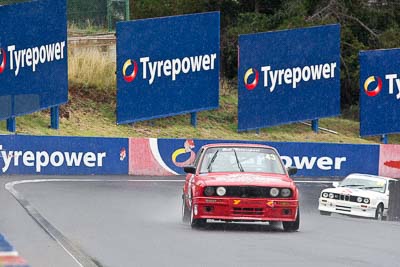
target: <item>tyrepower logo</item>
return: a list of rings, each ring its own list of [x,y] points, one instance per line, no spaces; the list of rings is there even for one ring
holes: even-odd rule
[[[6,53],[4,49],[2,47],[0,50],[1,54],[2,62],[1,60],[0,69],[0,74],[3,73],[4,70],[6,66]]]
[[[335,70],[337,66],[336,62],[300,67],[289,68],[283,69],[274,69],[270,66],[262,66],[261,69],[262,74],[261,77],[263,81],[263,87],[267,89],[272,93],[277,87],[284,84],[289,85],[294,89],[295,89],[302,83],[324,79],[326,80],[335,78]],[[251,68],[245,72],[244,79],[244,84],[247,90],[252,90],[257,87],[259,78],[257,69]],[[249,82],[249,78],[254,75],[253,82]]]
[[[9,45],[7,48],[8,56],[6,55],[6,51],[2,48],[0,49],[2,61],[0,67],[0,73],[4,72],[8,64],[10,70],[13,71],[15,76],[18,76],[22,68],[29,68],[33,72],[35,72],[39,64],[44,64],[50,62],[64,59],[66,53],[64,53],[65,47],[65,41],[63,41],[30,48],[19,49],[16,45]]]
[[[382,79],[379,77],[369,76],[367,79],[364,83],[364,91],[368,96],[373,97],[377,95],[381,92],[382,88]],[[372,90],[369,90],[370,85],[376,83],[376,87]]]
[[[365,94],[370,97],[374,97],[376,96],[382,91],[383,87],[383,83],[381,78],[377,76],[369,76],[365,81],[363,86]],[[400,79],[397,78],[397,74],[387,74],[386,76],[385,74],[385,79],[388,83],[388,91],[389,95],[391,95],[395,94],[395,87],[397,91],[396,98],[396,99],[400,100]]]
[[[122,72],[124,80],[129,83],[131,82],[136,78],[138,70],[138,66],[136,62],[137,61],[131,61],[133,60],[129,59],[124,63],[123,67],[123,71]],[[132,69],[130,73],[131,74],[127,74],[127,71],[129,67],[130,69],[132,65]]]
[[[253,68],[251,68],[247,70],[244,77],[244,83],[247,90],[252,90],[258,85],[259,79],[259,72],[255,69]],[[254,76],[253,79],[253,80],[250,84],[249,79],[250,76]]]
[[[135,60],[129,59],[125,61],[122,67],[122,75],[124,80],[128,83],[133,82],[140,71],[142,80],[147,80],[149,85],[153,84],[157,78],[168,77],[173,81],[175,81],[179,75],[212,70],[216,69],[216,63],[217,53],[212,54],[207,54],[180,58],[152,61],[150,57],[142,57],[139,59],[140,65],[139,67]]]
[[[6,173],[11,166],[16,167],[20,166],[31,167],[35,169],[35,172],[40,173],[42,169],[48,166],[55,167],[88,167],[90,168],[103,166],[103,161],[107,156],[106,152],[97,153],[91,152],[75,152],[55,151],[50,153],[46,151],[9,151],[3,150],[3,146],[0,144],[0,167],[2,172]]]

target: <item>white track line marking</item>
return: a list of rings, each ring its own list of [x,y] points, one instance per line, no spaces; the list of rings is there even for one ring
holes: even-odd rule
[[[14,187],[14,185],[26,183],[29,183],[30,181],[34,181],[36,180],[25,180],[21,181],[12,182],[5,184],[5,189],[7,190],[19,201],[20,194],[19,193]],[[71,256],[71,258],[81,267],[85,267],[82,264],[63,244],[51,231],[46,231],[56,242],[67,254]],[[28,207],[23,206],[29,214],[29,212]],[[39,180],[37,181],[38,183],[39,181]],[[31,216],[33,215],[31,214],[30,214]]]
[[[12,186],[20,184],[33,183],[56,182],[164,182],[181,183],[185,181],[186,180],[160,179],[33,179],[29,180],[22,180],[18,181],[10,182],[6,184],[6,189],[8,186]],[[294,180],[295,183],[300,183],[323,184],[330,184],[335,181],[324,180],[326,181],[320,180],[322,181],[316,180],[300,180],[298,181]]]

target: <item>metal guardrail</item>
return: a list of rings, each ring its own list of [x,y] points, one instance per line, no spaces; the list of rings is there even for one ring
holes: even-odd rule
[[[389,196],[388,215],[388,220],[393,221],[400,221],[400,181],[390,181],[389,188],[390,195]]]

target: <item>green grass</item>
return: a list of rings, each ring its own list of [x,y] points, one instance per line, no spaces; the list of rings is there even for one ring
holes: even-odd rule
[[[115,71],[115,64],[112,58],[92,49],[69,52],[69,102],[60,108],[60,130],[49,129],[50,115],[48,110],[38,112],[17,118],[17,134],[44,135],[77,136],[127,137],[180,138],[213,139],[251,140],[307,142],[360,143],[379,143],[379,137],[365,138],[359,138],[359,124],[356,120],[347,118],[354,118],[357,109],[353,107],[344,113],[346,117],[325,118],[320,120],[320,127],[338,132],[334,134],[323,131],[315,134],[310,127],[301,123],[297,123],[261,129],[261,131],[237,132],[237,91],[235,82],[221,82],[219,109],[215,110],[199,112],[197,128],[191,127],[189,114],[123,125],[116,125],[116,119],[115,110],[116,106]],[[8,134],[4,120],[0,124],[0,134]],[[390,143],[398,143],[400,139],[398,135],[391,135],[389,139]]]

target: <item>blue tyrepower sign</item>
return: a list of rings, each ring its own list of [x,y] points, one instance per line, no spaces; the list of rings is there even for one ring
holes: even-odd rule
[[[129,143],[127,138],[65,137],[49,137],[10,135],[0,136],[0,174],[25,174],[76,175],[99,174],[127,174],[129,161]]]
[[[157,145],[152,148],[158,150],[152,154],[159,154],[163,161],[162,166],[167,166],[171,172],[179,174],[184,174],[182,167],[194,162],[196,154],[202,145],[214,143],[254,143],[268,145],[276,148],[281,156],[286,167],[293,166],[298,168],[298,172],[295,176],[314,177],[342,177],[354,172],[373,174],[377,175],[379,170],[379,157],[380,145],[359,145],[347,144],[313,143],[275,142],[245,141],[211,140],[157,139]]]
[[[67,39],[66,12],[66,0],[38,0],[35,1],[10,5],[0,6],[0,27],[1,31],[0,38],[0,120],[30,113],[67,102],[68,98]]]
[[[311,120],[340,114],[340,25],[328,25],[324,26],[245,35],[239,36],[239,58],[238,81],[239,98],[238,103],[238,130],[243,131],[299,121]]]
[[[377,135],[400,132],[400,72],[400,49],[390,49],[386,50],[362,51],[359,53],[360,65],[360,136]]]
[[[118,22],[116,27],[117,41],[117,123],[121,124],[217,108],[219,93],[219,76],[220,16],[218,12],[149,19],[126,22]]]

